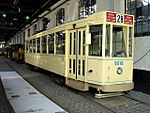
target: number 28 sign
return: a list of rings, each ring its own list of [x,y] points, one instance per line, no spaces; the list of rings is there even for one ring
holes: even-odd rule
[[[116,23],[124,23],[124,15],[117,14],[116,17]]]
[[[117,23],[128,24],[133,24],[133,16],[127,15],[123,15],[109,12],[107,12],[107,13],[106,17],[107,15],[106,21],[109,22]]]

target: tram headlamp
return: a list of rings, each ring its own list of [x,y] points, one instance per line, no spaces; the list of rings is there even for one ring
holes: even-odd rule
[[[123,69],[119,67],[117,70],[118,75],[119,74],[122,74],[123,70]]]

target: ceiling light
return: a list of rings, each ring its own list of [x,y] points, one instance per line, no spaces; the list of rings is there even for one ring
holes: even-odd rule
[[[1,15],[5,18],[6,16],[5,12],[4,14]]]
[[[27,20],[30,19],[29,16],[26,16],[25,20],[26,18]]]

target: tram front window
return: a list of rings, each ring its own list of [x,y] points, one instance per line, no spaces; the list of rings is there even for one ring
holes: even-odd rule
[[[113,26],[113,37],[112,52],[112,56],[115,57],[126,57],[126,48],[125,44],[126,38],[124,33],[125,29],[125,28],[117,26]]]
[[[103,29],[102,25],[92,25],[94,26],[90,26],[91,40],[91,45],[89,47],[89,55],[94,56],[102,56],[102,27]]]

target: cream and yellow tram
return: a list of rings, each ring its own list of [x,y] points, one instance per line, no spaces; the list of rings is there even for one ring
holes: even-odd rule
[[[30,37],[26,38],[25,62],[32,65],[55,73],[65,77],[65,84],[69,86],[83,91],[87,91],[91,87],[95,88],[104,92],[119,92],[132,90],[134,86],[132,78],[133,78],[133,55],[134,33],[134,18],[132,15],[122,14],[114,12],[106,11],[102,11],[104,12],[99,12],[95,13],[84,19],[64,24],[48,30],[42,32]]]

